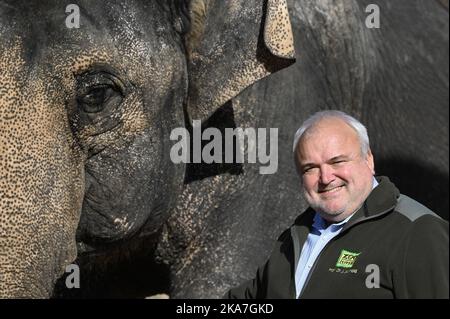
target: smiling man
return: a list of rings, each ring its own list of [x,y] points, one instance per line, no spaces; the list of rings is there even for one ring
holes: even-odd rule
[[[293,225],[280,236],[268,261],[258,270],[255,278],[228,292],[226,297],[231,298],[449,298],[449,235],[448,223],[421,204],[402,194],[387,177],[375,177],[374,161],[366,128],[356,119],[340,111],[323,111],[315,114],[305,121],[295,134],[293,147],[295,163],[300,176],[303,194],[310,207],[296,219]]]
[[[374,164],[373,157],[369,148],[366,129],[360,123],[342,113],[326,112],[317,114],[304,124],[297,133],[294,144],[294,152],[297,156],[296,165],[301,176],[305,197],[310,206],[328,222],[340,222],[356,211],[368,196],[373,187]]]

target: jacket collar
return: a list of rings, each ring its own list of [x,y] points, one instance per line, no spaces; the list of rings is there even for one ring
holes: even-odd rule
[[[400,194],[399,190],[396,187],[389,179],[388,177],[382,176],[376,177],[376,178],[379,185],[373,189],[361,207],[346,224],[343,229],[343,231],[356,224],[366,220],[375,218],[389,213],[394,209],[397,204],[397,200]]]

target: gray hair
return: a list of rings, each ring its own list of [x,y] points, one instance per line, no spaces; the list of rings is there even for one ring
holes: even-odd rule
[[[328,118],[337,118],[342,120],[356,131],[360,142],[361,149],[361,153],[363,156],[367,154],[370,148],[369,139],[366,127],[363,124],[353,117],[341,111],[333,110],[324,111],[318,112],[314,114],[304,121],[300,128],[296,132],[294,137],[293,148],[294,154],[300,139],[307,130],[323,119]]]

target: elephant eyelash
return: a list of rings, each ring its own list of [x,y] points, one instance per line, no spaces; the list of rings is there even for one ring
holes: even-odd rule
[[[109,85],[117,87],[120,92],[124,95],[126,90],[126,86],[122,80],[116,75],[117,71],[113,68],[108,65],[99,64],[101,65],[91,65],[90,69],[80,74],[75,75],[76,81],[77,79],[79,89],[81,90],[97,85]]]
[[[90,78],[85,80],[84,77],[79,81],[79,94],[86,94],[90,91],[96,88],[109,87],[113,88],[120,93],[124,95],[125,88],[120,81],[114,79],[108,76],[100,75],[101,76],[94,75]]]

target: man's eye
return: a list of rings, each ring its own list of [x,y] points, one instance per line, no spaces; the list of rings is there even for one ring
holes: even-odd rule
[[[303,169],[303,174],[309,174],[314,172],[315,167],[307,167]]]

